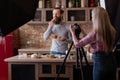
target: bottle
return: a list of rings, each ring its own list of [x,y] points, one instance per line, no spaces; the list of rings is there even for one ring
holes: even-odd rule
[[[94,7],[95,5],[95,4],[94,0],[91,0],[90,3],[90,7]]]
[[[100,2],[98,0],[97,6],[100,6]]]
[[[65,0],[62,0],[61,4],[61,8],[65,8]]]
[[[73,6],[73,4],[71,0],[69,0],[68,4],[68,8],[72,8]]]
[[[51,4],[50,0],[47,0],[46,4],[46,8],[51,8]]]
[[[39,8],[43,8],[43,1],[41,0],[39,0],[38,7]]]
[[[76,1],[78,0],[72,0],[73,7],[76,7]]]
[[[61,1],[57,0],[56,1],[55,7],[59,7],[60,9],[61,5],[60,2]]]
[[[100,6],[100,4],[99,0],[96,1],[96,6]]]
[[[79,0],[76,0],[75,3],[75,7],[78,8],[79,6]]]
[[[81,7],[85,7],[85,0],[81,0]]]

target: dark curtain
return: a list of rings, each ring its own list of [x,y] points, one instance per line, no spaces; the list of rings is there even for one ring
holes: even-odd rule
[[[106,8],[110,17],[111,22],[115,28],[117,32],[116,35],[115,46],[116,48],[114,54],[115,52],[116,56],[117,66],[120,67],[120,44],[117,43],[120,41],[120,0],[105,0],[106,6]]]
[[[110,17],[111,22],[112,24],[115,28],[117,32],[116,35],[115,46],[117,44],[120,39],[120,34],[119,36],[120,32],[120,0],[105,0],[106,8]]]

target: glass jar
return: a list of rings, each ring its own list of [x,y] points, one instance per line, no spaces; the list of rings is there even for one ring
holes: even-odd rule
[[[51,8],[51,2],[52,1],[48,0],[46,2],[46,8]]]
[[[60,9],[61,5],[60,2],[61,1],[57,0],[56,1],[55,7],[59,7]]]

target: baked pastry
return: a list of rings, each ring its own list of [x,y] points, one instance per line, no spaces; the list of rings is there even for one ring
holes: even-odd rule
[[[53,34],[52,33],[51,38],[56,39],[57,39],[58,36],[56,34]]]
[[[54,17],[51,21],[55,23],[57,23],[55,22],[59,19],[56,17]]]
[[[47,57],[50,58],[56,58],[55,55],[47,54]]]
[[[59,37],[59,41],[65,41],[67,39],[65,37],[61,36]]]

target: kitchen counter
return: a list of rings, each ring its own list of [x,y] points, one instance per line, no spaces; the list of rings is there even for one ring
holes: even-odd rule
[[[11,57],[10,58],[6,58],[5,61],[8,62],[9,76],[9,80],[14,80],[12,79],[17,80],[42,80],[44,78],[52,78],[50,77],[55,78],[57,76],[58,66],[59,64],[60,66],[63,62],[64,58],[50,58],[46,57],[32,58],[28,57],[24,58],[19,57],[19,55]],[[75,66],[76,62],[76,60],[74,59],[67,59],[65,65],[65,69],[64,74],[63,72],[60,76],[60,78],[69,78],[69,80],[73,80],[74,76],[73,75],[74,69],[73,71],[73,66]],[[92,64],[92,60],[88,60],[90,64],[91,66]],[[82,61],[85,66],[85,61],[84,60]],[[25,72],[25,75],[20,75],[23,74],[24,74]],[[21,78],[23,79],[18,79]],[[29,75],[26,75],[27,74]],[[32,76],[29,76],[30,75]],[[30,77],[32,78],[29,78]]]
[[[18,53],[38,53],[42,54],[45,53],[49,53],[50,50],[48,49],[43,48],[39,49],[31,48],[25,48],[21,49],[18,49]],[[74,50],[69,51],[72,53],[76,51]]]
[[[63,62],[64,59],[62,57],[61,59],[57,58],[49,58],[45,57],[37,58],[19,58],[19,55],[11,57],[10,58],[6,58],[5,61],[9,63],[10,62]],[[74,59],[68,59],[66,60],[67,64],[68,62],[73,63],[71,62],[75,63],[77,61]],[[88,59],[89,63],[92,63],[92,59]],[[85,62],[84,59],[83,62]]]
[[[25,53],[23,52],[30,53],[44,53],[42,52],[46,53],[49,53],[49,50],[48,49],[44,49],[43,47],[43,49],[39,49],[29,48],[26,48],[22,49],[18,49],[19,54],[20,53]]]

